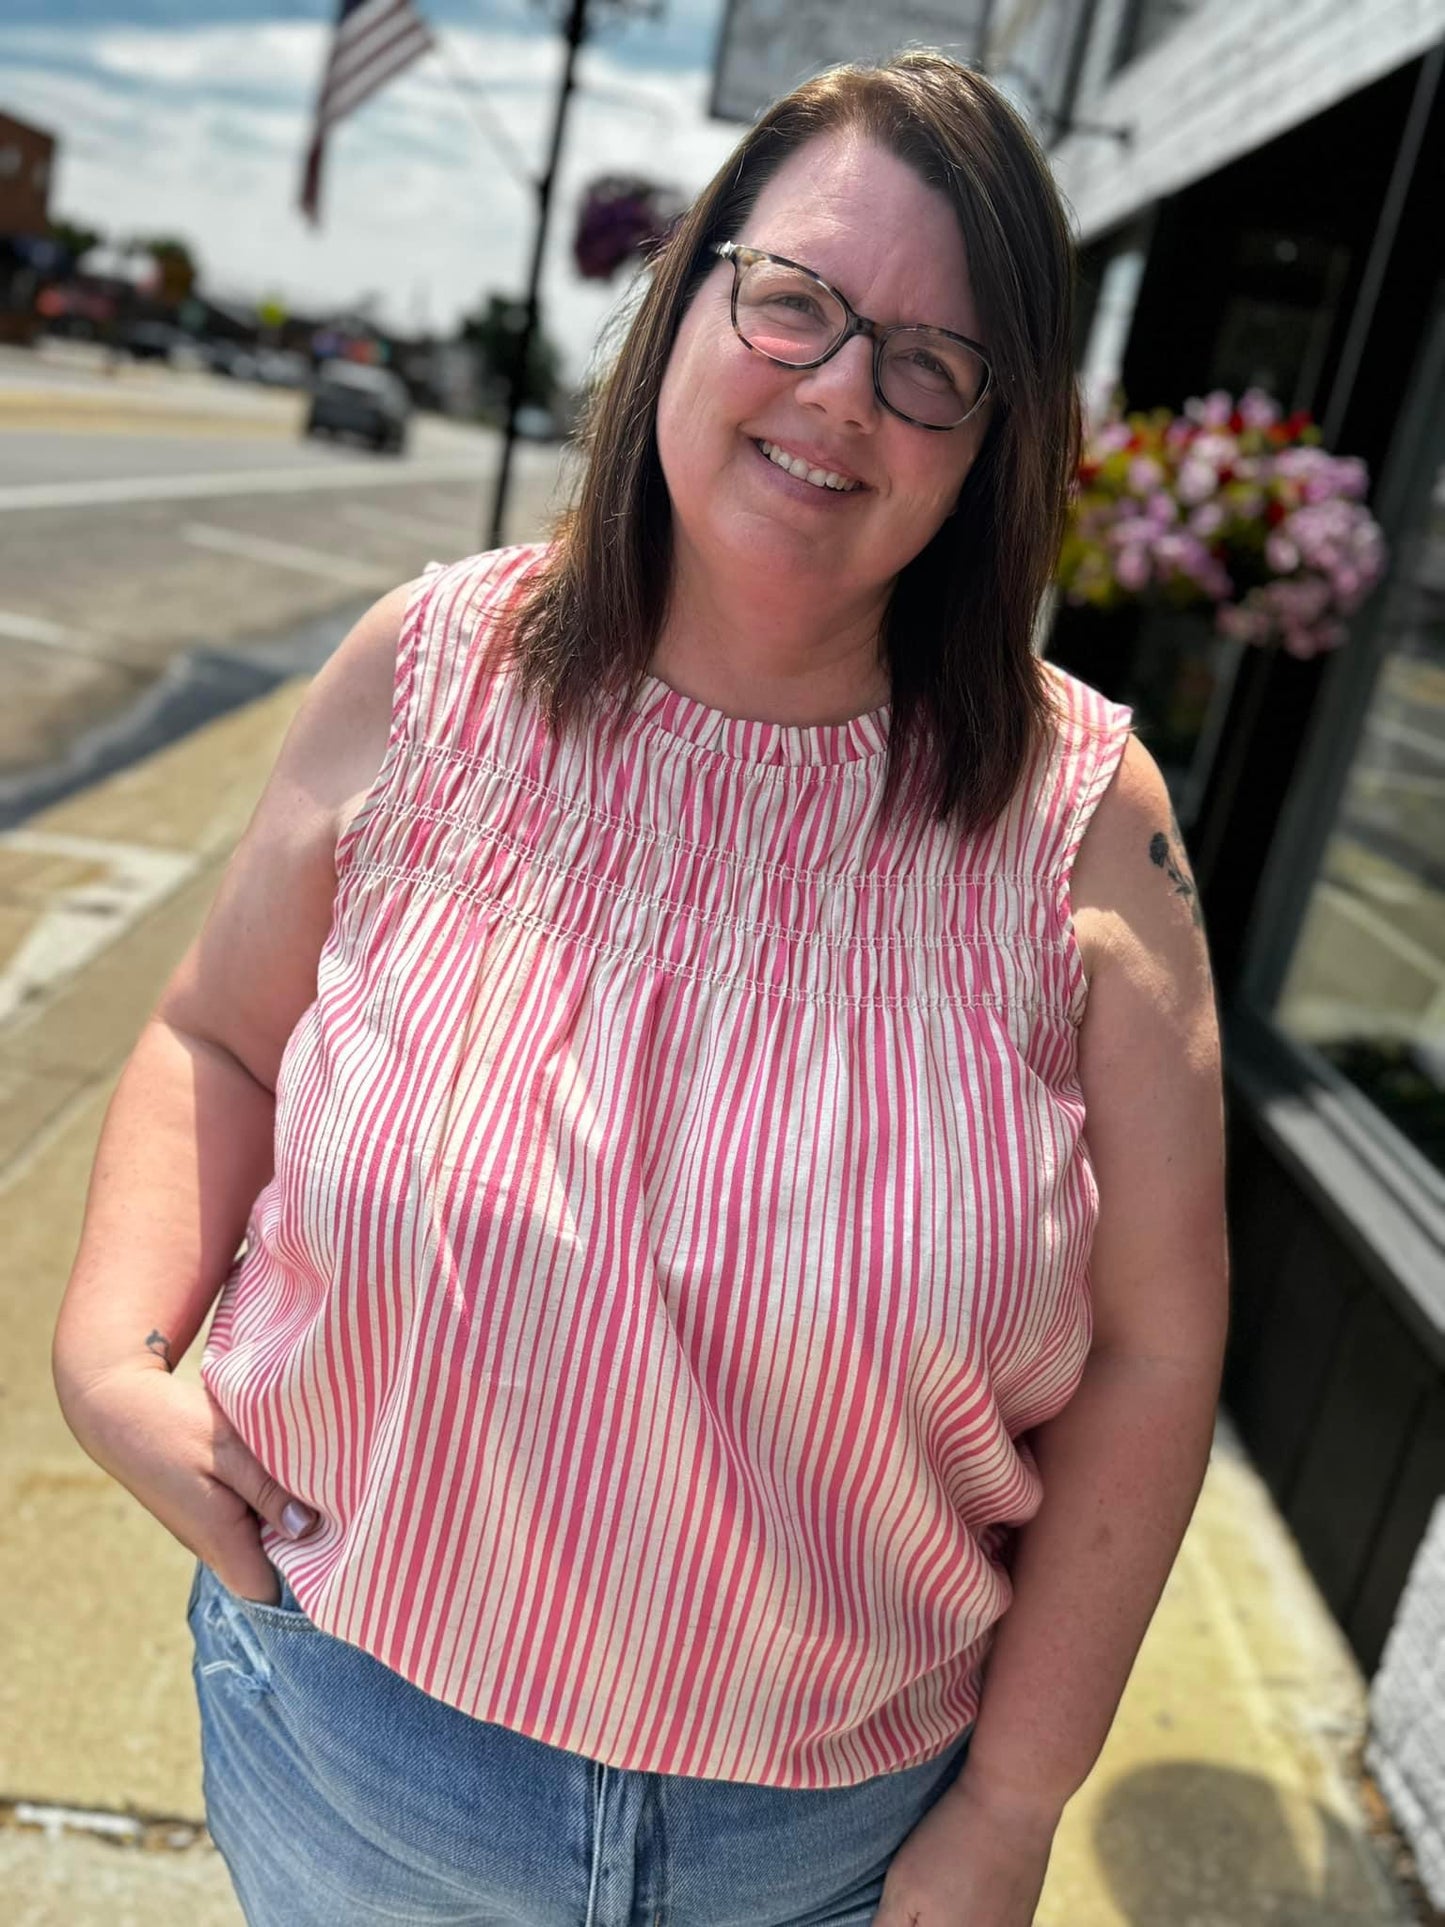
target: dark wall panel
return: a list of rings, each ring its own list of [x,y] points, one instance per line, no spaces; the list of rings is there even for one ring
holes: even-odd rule
[[[1367,1675],[1376,1668],[1411,1565],[1435,1504],[1445,1492],[1445,1381],[1440,1364],[1266,1140],[1238,1086],[1231,1085],[1229,1104],[1229,1211],[1233,1301],[1223,1397],[1239,1432]]]
[[[1308,1454],[1311,1437],[1353,1305],[1366,1287],[1357,1268],[1256,1135],[1236,1123],[1231,1140],[1230,1231],[1234,1316],[1224,1395],[1259,1471],[1281,1506],[1288,1506],[1298,1468]]]
[[[1375,1292],[1367,1292],[1355,1302],[1311,1428],[1308,1445],[1284,1513],[1332,1610],[1346,1627],[1369,1572],[1372,1554],[1385,1520],[1411,1440],[1411,1430],[1432,1384],[1432,1368],[1401,1319]]]
[[[1369,1557],[1367,1568],[1346,1624],[1347,1634],[1364,1670],[1372,1674],[1378,1664],[1403,1588],[1437,1502],[1445,1492],[1445,1388],[1438,1380],[1411,1420],[1409,1441],[1402,1466],[1390,1492],[1386,1510]]]

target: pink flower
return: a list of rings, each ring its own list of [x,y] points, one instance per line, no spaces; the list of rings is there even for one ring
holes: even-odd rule
[[[1132,431],[1125,422],[1116,420],[1102,423],[1093,436],[1090,452],[1094,460],[1101,460],[1126,448],[1132,438]]]
[[[1185,402],[1185,413],[1192,420],[1207,428],[1219,428],[1226,427],[1233,413],[1233,398],[1225,391],[1217,389],[1204,398],[1192,398]]]
[[[1207,539],[1216,533],[1225,522],[1225,511],[1217,500],[1201,502],[1193,511],[1188,519],[1188,525],[1192,533],[1201,538]]]
[[[1254,429],[1268,428],[1281,419],[1282,411],[1278,404],[1262,390],[1253,388],[1246,391],[1240,398],[1239,411],[1247,428]]]
[[[1118,549],[1137,547],[1147,548],[1157,533],[1156,524],[1146,516],[1134,514],[1126,514],[1120,516],[1108,532],[1109,542]]]
[[[1340,457],[1334,459],[1333,469],[1335,486],[1338,493],[1351,500],[1362,501],[1368,492],[1368,471],[1363,461],[1352,457]]]
[[[1299,566],[1300,554],[1294,542],[1277,529],[1266,539],[1265,554],[1270,568],[1278,574],[1287,575]]]
[[[1218,473],[1210,463],[1191,457],[1180,466],[1176,483],[1176,491],[1180,500],[1187,505],[1193,505],[1204,501],[1216,491],[1218,484]]]
[[[1159,534],[1153,546],[1153,556],[1156,568],[1163,574],[1172,574],[1184,582],[1193,585],[1213,601],[1229,594],[1231,586],[1227,573],[1197,538],[1183,530]]]
[[[1237,470],[1240,462],[1240,451],[1237,439],[1227,432],[1206,432],[1197,437],[1191,449],[1191,459],[1211,466],[1217,470],[1229,467]],[[1227,425],[1228,415],[1224,418]]]
[[[1118,584],[1129,593],[1138,593],[1146,586],[1150,578],[1150,568],[1147,552],[1141,547],[1131,547],[1122,550],[1116,559],[1115,571]]]
[[[1136,456],[1128,466],[1128,486],[1136,496],[1144,497],[1159,489],[1165,478],[1164,470],[1158,462],[1149,456]]]

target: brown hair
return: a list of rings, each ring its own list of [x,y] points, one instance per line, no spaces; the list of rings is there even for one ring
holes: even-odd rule
[[[878,66],[838,67],[798,87],[761,117],[678,225],[653,262],[650,281],[613,364],[593,399],[582,439],[588,459],[577,502],[559,521],[553,548],[517,610],[508,643],[523,679],[558,732],[608,700],[625,712],[647,668],[666,613],[671,573],[671,510],[653,433],[663,375],[682,316],[715,260],[711,244],[738,236],[762,188],[789,156],[819,135],[856,131],[892,152],[951,202],[965,237],[972,286],[993,365],[995,390],[985,437],[953,514],[895,580],[879,638],[891,681],[890,741],[881,808],[917,807],[968,829],[986,828],[1006,805],[1042,736],[1051,705],[1047,676],[1032,651],[1032,628],[1056,562],[1079,444],[1079,407],[1072,365],[1073,247],[1047,163],[1020,116],[987,80],[938,53],[909,52]]]

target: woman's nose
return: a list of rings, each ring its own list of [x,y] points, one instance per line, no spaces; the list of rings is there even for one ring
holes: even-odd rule
[[[852,337],[831,357],[818,367],[804,371],[796,390],[799,402],[822,407],[839,419],[859,428],[870,428],[876,424],[879,410],[873,383],[873,344],[871,338],[860,334]]]

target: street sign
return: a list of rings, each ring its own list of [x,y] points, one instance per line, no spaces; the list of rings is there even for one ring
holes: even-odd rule
[[[727,0],[708,112],[716,119],[751,122],[770,104],[802,80],[837,62],[878,59],[912,45],[935,47],[966,63],[979,64],[991,0]]]

